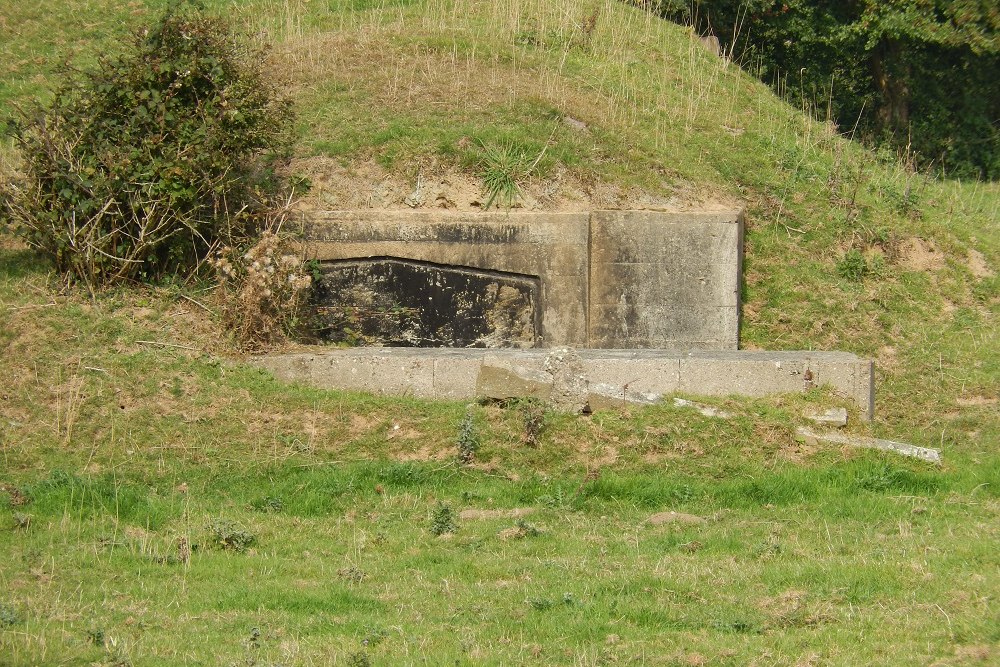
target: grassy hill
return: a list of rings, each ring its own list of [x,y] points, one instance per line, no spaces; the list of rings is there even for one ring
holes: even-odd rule
[[[619,2],[519,0],[266,0],[231,3],[206,2],[273,47],[274,71],[297,101],[299,142],[292,170],[313,184],[304,207],[401,206],[409,194],[422,191],[421,205],[472,208],[483,198],[481,175],[502,154],[519,175],[523,208],[746,206],[748,212],[742,345],[762,349],[842,349],[877,359],[877,422],[848,428],[944,450],[945,466],[935,468],[878,454],[815,448],[792,437],[805,407],[838,403],[823,391],[778,399],[724,402],[736,418],[714,421],[671,406],[603,413],[587,419],[548,414],[537,448],[525,434],[531,406],[475,406],[468,409],[481,442],[474,466],[459,466],[454,456],[466,406],[284,387],[244,364],[220,325],[208,286],[174,286],[87,296],[59,289],[47,266],[12,240],[0,240],[0,485],[0,592],[0,664],[873,664],[988,664],[998,653],[1000,438],[1000,187],[931,179],[905,169],[905,159],[868,152],[843,136],[850,133],[789,106],[730,62],[706,52],[690,32]],[[44,99],[62,58],[85,64],[167,3],[84,0],[44,4],[0,0],[0,106]],[[461,520],[452,538],[433,535],[447,521],[442,507],[496,512]],[[702,518],[650,525],[648,516],[668,509]],[[17,157],[8,145],[0,153],[0,174],[16,171]],[[499,510],[533,509],[521,520]]]

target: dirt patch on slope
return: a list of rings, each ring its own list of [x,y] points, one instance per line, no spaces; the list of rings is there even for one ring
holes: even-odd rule
[[[472,212],[484,210],[489,198],[479,177],[433,162],[403,170],[411,173],[411,177],[404,177],[397,171],[390,172],[373,160],[364,160],[347,166],[331,158],[317,156],[295,159],[290,168],[296,174],[307,178],[311,185],[298,204],[299,210],[340,210],[373,209],[387,210],[432,209]],[[583,212],[598,209],[638,209],[680,211],[726,211],[741,208],[738,201],[717,196],[691,188],[678,188],[675,195],[662,196],[603,182],[586,182],[562,168],[548,177],[531,179],[523,184],[512,209],[526,211]]]
[[[914,237],[905,241],[900,245],[899,256],[900,265],[906,270],[926,272],[939,270],[945,266],[945,255],[933,241],[927,241]]]
[[[976,249],[970,249],[967,256],[967,265],[969,269],[975,277],[980,279],[993,277],[994,273],[984,255]]]

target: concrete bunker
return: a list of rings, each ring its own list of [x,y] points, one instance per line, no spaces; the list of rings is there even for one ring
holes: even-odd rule
[[[315,305],[319,316],[331,318],[327,339],[343,343],[345,317],[358,340],[377,347],[341,349],[317,348],[307,352],[264,356],[257,362],[282,379],[324,387],[453,400],[530,396],[550,400],[554,393],[590,407],[656,402],[671,394],[760,396],[804,391],[825,384],[856,405],[863,417],[871,420],[874,410],[874,370],[872,362],[843,352],[738,352],[743,223],[741,212],[683,213],[648,211],[598,211],[579,213],[469,213],[371,210],[312,213],[306,216],[302,237],[308,254],[320,266]]]
[[[598,211],[578,213],[459,213],[428,211],[356,211],[312,213],[306,221],[304,235],[308,255],[323,267],[316,298],[320,319],[327,319],[324,337],[337,342],[345,337],[335,324],[338,316],[357,343],[392,346],[517,348],[570,346],[577,348],[705,350],[736,350],[738,341],[743,219],[741,212],[683,213],[648,211]]]

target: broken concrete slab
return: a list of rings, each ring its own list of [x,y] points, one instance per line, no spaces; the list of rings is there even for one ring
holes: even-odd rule
[[[545,371],[521,367],[508,368],[484,364],[481,368],[478,376],[476,388],[478,397],[496,400],[506,400],[516,398],[536,398],[544,401],[548,400],[553,388],[553,378],[551,374]]]
[[[849,435],[833,432],[819,433],[807,428],[800,428],[796,430],[799,437],[806,439],[812,439],[816,441],[849,446],[887,451],[933,463],[941,463],[942,459],[940,451],[936,449],[920,447],[906,443],[880,439]]]
[[[663,396],[683,391],[698,396],[759,396],[802,392],[807,388],[802,376],[809,369],[814,381],[831,387],[834,392],[853,401],[867,420],[872,417],[874,389],[873,362],[845,353],[803,352],[704,352],[687,354],[661,350],[578,350],[579,363],[584,377],[591,408],[619,406],[623,403],[653,403]],[[332,349],[259,357],[254,362],[272,371],[281,380],[306,382],[324,388],[466,401],[477,397],[512,398],[519,396],[543,397],[554,385],[554,375],[544,365],[551,351],[426,348],[356,348]]]
[[[552,377],[552,391],[547,401],[554,410],[577,413],[585,411],[588,407],[588,380],[586,371],[577,352],[569,348],[560,348],[547,355],[544,361],[544,368]]]
[[[591,410],[604,410],[618,408],[628,404],[639,405],[653,405],[662,401],[663,395],[659,393],[635,391],[626,387],[614,385],[607,383],[592,383],[588,384],[588,404]]]
[[[842,408],[832,408],[821,411],[815,410],[805,412],[804,417],[820,425],[834,426],[839,428],[847,426],[848,418],[848,413],[846,409]]]
[[[691,408],[696,410],[704,416],[708,417],[726,419],[733,418],[733,414],[715,407],[681,398],[673,398],[674,406]]]

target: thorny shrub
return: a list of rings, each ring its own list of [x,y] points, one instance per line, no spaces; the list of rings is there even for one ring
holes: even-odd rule
[[[243,553],[257,541],[255,535],[243,529],[233,522],[225,519],[216,519],[209,526],[209,530],[212,534],[212,543],[223,549]]]
[[[70,71],[48,105],[20,111],[10,125],[21,156],[21,176],[0,185],[0,220],[10,219],[28,243],[52,259],[65,278],[93,287],[135,281],[154,281],[191,271],[217,243],[252,237],[284,186],[275,171],[291,147],[291,106],[267,72],[262,51],[237,38],[222,19],[205,16],[181,3],[168,10],[154,26],[136,32],[118,53],[100,57],[96,68]]]
[[[223,320],[241,347],[247,351],[259,351],[281,341],[299,327],[301,312],[307,300],[312,278],[306,271],[303,261],[290,240],[281,234],[281,223],[271,225],[261,235],[255,244],[245,251],[229,247],[218,250],[211,261],[219,280]]]
[[[439,504],[432,514],[431,521],[430,531],[433,535],[438,536],[455,533],[458,528],[455,519],[455,515],[450,506],[443,504]]]
[[[465,414],[460,425],[459,434],[456,442],[457,446],[459,462],[463,464],[470,464],[473,462],[481,444],[480,436],[475,424],[474,417],[472,410],[468,409]]]

